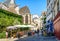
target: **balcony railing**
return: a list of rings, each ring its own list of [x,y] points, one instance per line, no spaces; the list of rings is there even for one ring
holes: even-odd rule
[[[52,12],[48,17],[47,15],[46,21],[47,21],[52,18]]]

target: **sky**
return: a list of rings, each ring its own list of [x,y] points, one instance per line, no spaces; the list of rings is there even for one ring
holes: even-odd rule
[[[43,11],[46,11],[46,0],[17,0],[15,1],[18,6],[19,4],[20,9],[21,8],[25,6],[29,6],[28,7],[30,10],[30,12],[32,15],[37,14],[39,17]],[[0,0],[0,2],[4,2],[4,0]]]

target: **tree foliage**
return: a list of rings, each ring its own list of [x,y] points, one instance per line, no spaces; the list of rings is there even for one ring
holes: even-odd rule
[[[1,29],[0,30],[7,27],[8,26],[16,25],[23,24],[22,20],[22,16],[20,15],[15,14],[11,12],[1,9],[0,10],[0,27]]]

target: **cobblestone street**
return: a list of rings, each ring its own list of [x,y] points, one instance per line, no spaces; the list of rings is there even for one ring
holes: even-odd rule
[[[49,37],[37,36],[32,36],[34,37],[29,37],[16,40],[14,41],[57,41],[55,37]]]

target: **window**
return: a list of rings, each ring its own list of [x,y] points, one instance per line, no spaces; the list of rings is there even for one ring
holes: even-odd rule
[[[59,11],[59,2],[57,2],[57,11]]]
[[[25,23],[28,24],[28,15],[26,15],[25,19]]]

